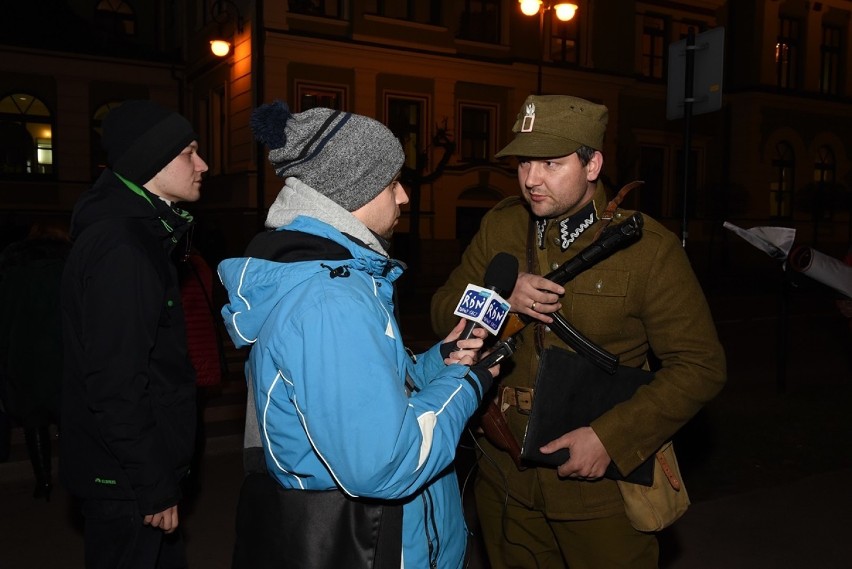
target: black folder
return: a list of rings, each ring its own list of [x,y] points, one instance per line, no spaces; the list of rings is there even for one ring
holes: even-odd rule
[[[543,350],[534,388],[534,397],[520,457],[525,461],[539,465],[557,467],[569,459],[569,449],[562,449],[552,454],[541,454],[540,447],[572,430],[589,425],[592,421],[619,403],[629,399],[639,387],[648,383],[653,379],[653,373],[639,368],[618,366],[614,374],[609,374],[582,356],[557,347],[551,347]],[[651,486],[653,481],[654,461],[652,456],[626,476],[622,476],[612,461],[604,476],[611,479]]]

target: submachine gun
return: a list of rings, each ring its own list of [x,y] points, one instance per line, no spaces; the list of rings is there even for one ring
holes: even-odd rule
[[[641,213],[636,212],[625,221],[614,226],[607,227],[596,241],[579,252],[576,256],[543,277],[563,286],[578,275],[619,250],[637,241],[641,236],[644,221]],[[575,351],[587,358],[610,374],[615,373],[619,362],[618,356],[614,355],[591,341],[574,328],[559,311],[550,314],[553,320],[548,326],[558,337]],[[538,321],[524,314],[512,313],[503,335],[503,339],[499,340],[490,354],[476,365],[488,368],[508,357],[515,351],[520,333],[527,325]]]

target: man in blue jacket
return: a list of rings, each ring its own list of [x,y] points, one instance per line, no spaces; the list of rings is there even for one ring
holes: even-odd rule
[[[61,407],[60,474],[69,491],[81,500],[84,525],[86,568],[175,568],[187,566],[183,545],[177,530],[181,480],[188,471],[195,439],[195,375],[188,356],[185,329],[176,269],[169,254],[191,225],[192,217],[175,206],[176,202],[195,201],[200,197],[201,175],[207,170],[190,123],[184,117],[150,101],[128,101],[110,112],[104,121],[102,141],[109,165],[90,190],[83,194],[72,212],[71,234],[74,244],[64,270],[61,299],[64,352],[64,371]]]
[[[463,327],[460,322],[443,343],[414,358],[406,351],[394,313],[394,283],[405,267],[388,256],[389,242],[407,196],[397,177],[405,159],[400,143],[384,125],[365,116],[319,108],[292,115],[285,103],[260,106],[251,119],[255,136],[270,147],[269,160],[285,184],[267,215],[267,231],[253,239],[244,258],[228,259],[219,264],[219,274],[230,295],[222,316],[236,346],[252,346],[246,368],[263,448],[260,481],[270,475],[276,487],[259,492],[250,474],[242,490],[235,561],[236,567],[363,568],[391,567],[456,569],[464,564],[467,536],[457,478],[451,466],[460,434],[491,385],[493,371],[469,367],[482,344],[481,335],[459,342],[460,351],[450,352]]]

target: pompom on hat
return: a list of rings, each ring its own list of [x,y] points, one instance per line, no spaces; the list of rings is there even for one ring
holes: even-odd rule
[[[606,106],[598,104],[576,97],[564,95],[529,95],[525,101],[518,115],[512,131],[516,135],[509,144],[497,153],[495,157],[516,156],[535,158],[550,158],[567,156],[575,152],[583,145],[601,151],[608,120],[608,110]]]
[[[269,147],[268,159],[280,178],[294,177],[335,202],[350,212],[357,210],[380,194],[391,182],[403,165],[404,155],[400,142],[385,125],[369,117],[326,108],[316,108],[293,114],[285,102],[276,101],[259,107],[252,113],[250,124],[256,139]]]
[[[107,153],[107,163],[114,172],[141,186],[149,181],[198,137],[189,121],[181,115],[149,100],[131,100],[110,111],[103,122],[102,146]]]

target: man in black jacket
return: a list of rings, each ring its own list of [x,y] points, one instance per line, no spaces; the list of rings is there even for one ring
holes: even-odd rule
[[[63,382],[60,451],[60,475],[68,490],[82,501],[86,568],[173,568],[186,566],[185,549],[177,532],[180,482],[188,470],[194,446],[195,430],[195,375],[188,356],[184,320],[176,271],[169,253],[191,226],[192,217],[175,206],[176,201],[197,201],[206,164],[198,154],[197,136],[186,118],[149,101],[128,101],[110,112],[103,123],[103,142],[109,166],[75,205],[70,231],[74,244],[63,275],[62,314],[65,361]]]

